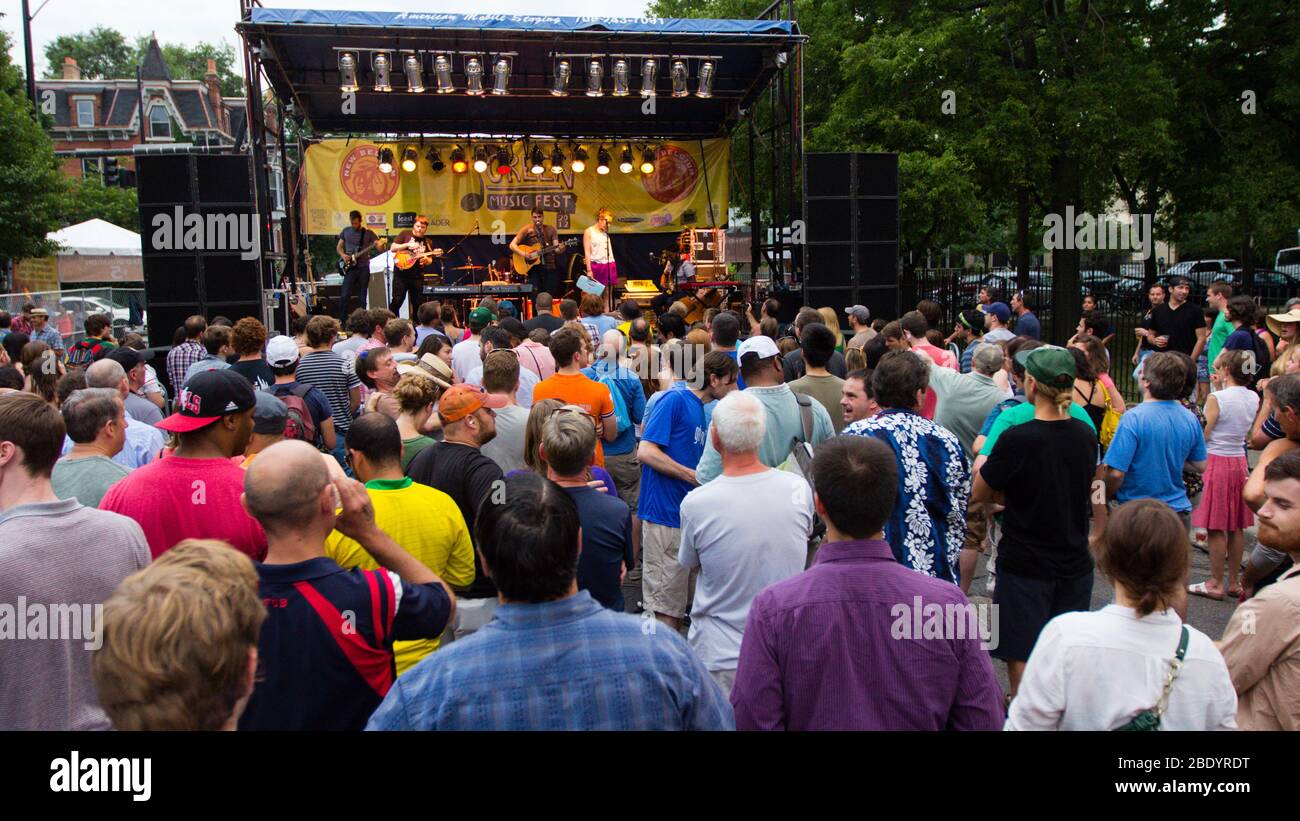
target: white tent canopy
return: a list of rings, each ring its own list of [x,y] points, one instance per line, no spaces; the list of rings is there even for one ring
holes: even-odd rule
[[[136,233],[100,219],[96,218],[48,234],[47,239],[57,242],[61,245],[60,256],[76,254],[105,256],[109,255],[130,256],[141,256],[142,247],[140,234]]]

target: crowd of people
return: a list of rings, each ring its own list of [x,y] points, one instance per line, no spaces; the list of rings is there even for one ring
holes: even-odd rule
[[[87,317],[84,339],[68,349],[0,320],[0,729],[791,729],[1298,729],[1300,713],[1300,356],[1294,356],[1300,300],[1269,316],[1225,282],[1209,286],[1205,311],[1190,302],[1190,282],[1154,286],[1132,363],[1142,395],[1129,403],[1111,378],[1113,329],[1091,296],[1066,346],[1045,344],[1032,293],[1003,298],[987,288],[948,325],[932,300],[885,322],[863,306],[802,309],[787,323],[776,299],[739,311],[713,309],[692,323],[680,302],[654,317],[629,300],[609,312],[600,297],[556,301],[543,292],[526,321],[512,302],[481,299],[463,318],[452,303],[419,305],[415,324],[381,308],[299,318],[280,336],[254,318],[189,317],[158,360],[137,334],[114,340],[107,317]],[[1189,594],[1236,606],[1224,634],[1212,638],[1186,621]],[[1209,553],[1209,578],[1188,579],[1196,542]],[[1112,589],[1111,603],[1092,611],[1096,570]],[[4,608],[21,608],[22,636],[5,627]],[[1245,556],[1245,531],[1258,523],[1258,544]]]

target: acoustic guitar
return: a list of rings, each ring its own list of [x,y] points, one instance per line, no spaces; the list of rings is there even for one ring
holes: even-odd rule
[[[519,246],[520,252],[513,253],[512,266],[515,273],[521,276],[526,276],[531,269],[541,263],[543,256],[548,253],[552,253],[575,247],[581,242],[580,236],[548,246],[540,244]]]
[[[416,263],[423,259],[442,256],[444,253],[443,249],[436,248],[425,252],[419,253],[415,253],[408,251],[400,251],[395,254],[394,259],[394,267],[400,270],[406,271],[413,267]]]

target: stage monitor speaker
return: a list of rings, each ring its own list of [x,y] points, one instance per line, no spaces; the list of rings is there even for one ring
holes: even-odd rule
[[[806,158],[807,197],[805,202],[806,230],[804,304],[834,307],[839,312],[849,305],[862,304],[870,309],[873,317],[896,318],[899,314],[898,241],[898,155],[889,153],[810,153]]]
[[[259,229],[251,188],[248,155],[171,154],[145,155],[136,157],[137,184],[142,240],[142,264],[146,295],[147,327],[151,346],[170,346],[175,329],[190,315],[227,316],[232,322],[249,315],[263,320],[262,291],[271,284],[261,282],[260,259],[247,259],[235,240]],[[188,233],[184,221],[191,215],[202,217],[202,229]],[[178,212],[182,222],[176,226]]]

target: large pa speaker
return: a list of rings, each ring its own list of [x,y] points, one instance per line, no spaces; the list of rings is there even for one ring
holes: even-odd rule
[[[262,284],[258,258],[246,259],[238,239],[261,235],[251,189],[248,156],[196,154],[144,155],[136,157],[137,184],[142,240],[142,259],[150,345],[163,346],[171,344],[175,329],[189,316],[197,313],[209,318],[222,314],[234,321],[247,315],[262,318]]]
[[[807,197],[805,202],[806,230],[804,301],[808,306],[832,306],[842,315],[843,308],[857,304],[865,305],[874,317],[893,318],[899,316],[898,237],[898,155],[890,153],[809,153],[806,158]]]

